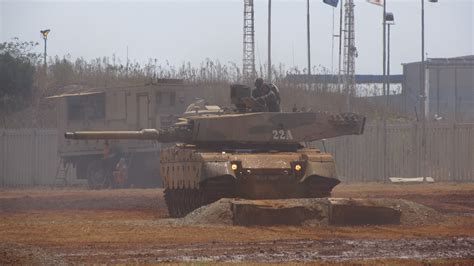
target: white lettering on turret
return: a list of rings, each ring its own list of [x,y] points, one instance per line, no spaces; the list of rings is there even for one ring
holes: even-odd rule
[[[290,130],[285,130],[282,129],[278,130],[272,130],[273,140],[293,140],[293,138],[292,134]]]

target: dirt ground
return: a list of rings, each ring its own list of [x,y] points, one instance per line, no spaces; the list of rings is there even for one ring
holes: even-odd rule
[[[161,189],[145,189],[90,191],[83,189],[0,189],[0,264],[114,263],[235,262],[246,263],[321,263],[328,264],[363,263],[375,265],[386,264],[445,264],[474,265],[474,183],[457,184],[396,185],[382,184],[351,184],[336,186],[333,197],[378,198],[400,198],[410,200],[433,208],[447,217],[444,221],[426,225],[327,227],[281,226],[265,227],[213,226],[166,226],[162,221],[168,216]]]

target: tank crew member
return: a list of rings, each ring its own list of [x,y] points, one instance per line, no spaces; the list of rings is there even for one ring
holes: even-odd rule
[[[270,83],[264,83],[262,78],[257,78],[255,82],[255,89],[252,90],[252,97],[263,107],[263,111],[274,112],[280,112],[280,97],[279,90],[274,84]]]

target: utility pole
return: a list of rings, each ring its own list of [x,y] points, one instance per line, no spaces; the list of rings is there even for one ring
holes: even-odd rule
[[[425,45],[424,18],[424,0],[421,0],[421,59],[420,80],[420,88],[421,104],[420,113],[422,113],[422,121],[424,125],[424,122],[426,117],[425,108],[425,100],[426,95],[425,86]]]
[[[422,152],[421,174],[423,178],[423,181],[426,181],[426,159],[427,155],[426,153],[427,149],[426,136],[426,122],[428,114],[428,110],[429,106],[426,105],[427,96],[426,87],[426,73],[425,50],[425,25],[424,27],[425,22],[424,5],[425,0],[421,0],[421,56],[422,62],[421,60],[420,75],[421,80],[420,89],[420,96],[421,100],[420,105],[420,113],[422,113],[422,148],[421,146]],[[439,0],[428,0],[432,3],[437,3]]]
[[[390,88],[391,82],[390,77],[390,73],[391,45],[391,25],[395,25],[393,13],[388,12],[386,16],[386,23],[388,28],[387,37],[387,78],[387,95],[386,102],[387,106],[389,105],[390,101]]]
[[[335,22],[335,12],[333,8],[332,10],[332,26],[331,37],[332,35],[331,42],[331,75],[335,74],[334,73],[334,38],[337,36],[334,34]]]
[[[268,0],[268,70],[267,79],[271,84],[272,80],[272,72],[271,53],[271,0]]]
[[[129,53],[128,44],[126,47],[126,76],[128,76],[129,66]]]
[[[422,113],[422,130],[421,151],[422,153],[421,174],[425,183],[426,179],[426,121],[427,117],[426,108],[426,95],[425,78],[426,80],[425,73],[426,69],[425,60],[425,40],[424,17],[424,0],[421,0],[421,41],[421,58],[422,60],[420,72],[421,72],[421,87],[420,85],[421,91],[421,107],[420,113]]]
[[[390,175],[388,168],[388,153],[387,144],[388,140],[387,123],[387,108],[389,107],[390,87],[390,31],[390,27],[394,22],[394,17],[393,13],[386,12],[386,4],[384,1],[383,34],[383,66],[383,93],[385,100],[385,107],[382,112],[383,118],[383,167],[384,183]],[[387,39],[386,28],[388,27],[388,41]]]
[[[425,79],[425,73],[426,69],[425,62],[425,43],[424,20],[424,0],[421,0],[421,56],[420,79],[420,95],[421,99],[420,106],[420,110],[422,122],[421,151],[422,155],[421,162],[421,171],[420,171],[424,181],[425,181],[426,169],[426,109],[426,102]]]
[[[388,173],[387,168],[387,119],[386,114],[388,106],[385,106],[382,111],[383,127],[383,162],[382,166],[383,174],[383,182],[387,182]],[[386,1],[383,1],[383,95],[387,103],[388,97],[386,90],[387,83],[386,66]]]
[[[311,61],[310,42],[310,7],[309,0],[307,0],[307,53],[308,59],[307,57],[308,65],[308,72],[307,70],[308,78],[308,85],[311,74]]]

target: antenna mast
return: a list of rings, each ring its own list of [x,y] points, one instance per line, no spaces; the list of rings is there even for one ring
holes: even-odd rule
[[[255,65],[255,57],[254,26],[254,5],[253,0],[244,0],[244,12],[243,35],[243,69],[242,74],[245,81],[253,80],[256,76]]]
[[[344,44],[344,61],[343,65],[344,79],[344,90],[346,94],[346,103],[347,111],[351,111],[351,105],[350,100],[351,96],[355,94],[355,59],[357,56],[357,50],[355,46],[354,16],[354,4],[353,0],[346,0],[345,5],[345,17]]]

